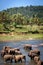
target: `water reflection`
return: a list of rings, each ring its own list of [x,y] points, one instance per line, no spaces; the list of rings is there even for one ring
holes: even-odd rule
[[[31,62],[27,63],[29,62],[23,63],[2,63],[4,64],[1,63],[0,65],[36,65],[32,60]]]
[[[0,65],[36,65],[33,60],[28,61],[30,62],[23,63],[25,62],[21,63],[4,63]]]

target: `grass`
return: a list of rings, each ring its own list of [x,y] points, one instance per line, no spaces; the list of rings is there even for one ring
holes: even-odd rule
[[[43,39],[43,34],[15,34],[13,35],[0,35],[0,41],[17,41],[20,40],[18,41],[22,40],[26,40],[39,39]]]
[[[32,26],[28,25],[23,25],[19,27],[19,24],[16,29],[15,27],[13,34],[12,33],[6,34],[0,34],[0,41],[12,41],[23,40],[36,39],[43,39],[43,26],[39,26],[35,25]],[[20,27],[21,27],[21,28],[20,29]],[[37,33],[38,32],[40,33]],[[32,33],[33,33],[33,34],[32,35]]]
[[[14,29],[15,32],[20,32],[18,33],[24,32],[31,33],[29,32],[33,33],[31,32],[36,32],[36,31],[40,33],[43,33],[43,26],[33,25],[34,26],[26,25],[22,25],[20,29],[19,25],[18,24],[17,28]]]

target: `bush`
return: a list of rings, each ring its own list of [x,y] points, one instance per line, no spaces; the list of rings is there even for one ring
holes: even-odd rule
[[[0,31],[0,35],[1,34],[5,33],[6,34],[10,33],[10,31]]]
[[[32,34],[39,33],[39,31],[37,30],[33,31],[32,30]]]

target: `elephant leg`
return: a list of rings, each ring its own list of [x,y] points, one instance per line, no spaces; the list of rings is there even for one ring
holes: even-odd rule
[[[11,58],[11,62],[12,64],[12,60]]]
[[[31,50],[32,50],[31,46],[30,49]]]
[[[26,61],[26,57],[24,57],[25,63]]]
[[[33,57],[30,58],[33,59]]]
[[[40,52],[38,52],[38,55],[40,55]]]
[[[5,58],[4,60],[5,64],[7,61]]]
[[[5,54],[1,54],[2,58],[4,55]]]
[[[1,57],[3,57],[3,54],[1,54]]]
[[[15,58],[15,63],[17,63],[16,59]]]
[[[21,61],[22,64],[22,59],[20,59]]]
[[[26,63],[26,56],[23,56],[22,60],[23,58]]]

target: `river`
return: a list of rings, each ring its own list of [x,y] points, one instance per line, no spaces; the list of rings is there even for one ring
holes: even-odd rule
[[[30,57],[28,57],[28,53],[29,51],[26,51],[23,47],[24,44],[32,44],[33,45],[34,44],[35,45],[36,44],[37,45],[37,44],[40,44],[43,43],[43,40],[28,40],[26,41],[24,40],[24,41],[17,41],[17,42],[0,42],[0,52],[2,50],[3,46],[10,46],[10,47],[16,48],[17,47],[17,48],[20,48],[20,50],[22,52],[22,54],[24,54],[26,56],[26,62],[22,62],[22,63],[14,63],[14,62],[13,63],[4,63],[4,61],[0,54],[0,65],[36,65],[33,60],[30,59]],[[41,54],[40,55],[40,59],[43,60],[43,47],[37,47],[40,50]],[[34,47],[32,49],[34,49]],[[35,47],[36,48],[36,47]]]

